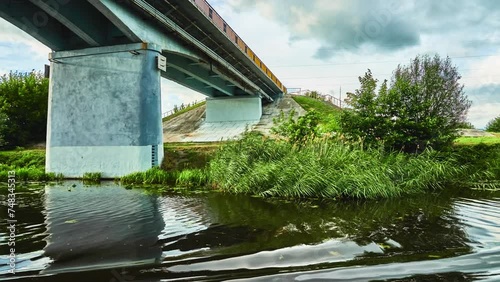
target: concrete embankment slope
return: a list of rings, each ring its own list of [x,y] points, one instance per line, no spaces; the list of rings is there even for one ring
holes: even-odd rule
[[[205,122],[205,105],[199,107],[176,117],[163,123],[163,139],[165,143],[176,142],[212,142],[226,140],[237,139],[247,128],[261,132],[266,135],[270,135],[270,130],[273,126],[273,118],[278,117],[282,110],[286,116],[292,109],[300,116],[306,113],[304,109],[290,97],[287,96],[278,100],[271,104],[264,105],[262,110],[263,112],[262,118],[258,121],[221,122],[213,123],[209,123]]]

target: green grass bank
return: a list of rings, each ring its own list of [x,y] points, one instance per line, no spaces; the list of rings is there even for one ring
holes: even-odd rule
[[[314,110],[318,113],[319,119],[319,129],[321,133],[329,133],[338,130],[340,125],[339,123],[340,117],[342,110],[336,107],[331,104],[324,101],[309,97],[305,96],[299,96],[295,95],[291,97],[305,110],[309,112]]]
[[[45,150],[41,149],[33,149],[30,150],[0,151],[0,182],[6,182],[8,179],[8,175],[9,171],[15,171],[16,181],[26,181],[43,182],[60,180],[64,176],[51,173],[45,173]]]

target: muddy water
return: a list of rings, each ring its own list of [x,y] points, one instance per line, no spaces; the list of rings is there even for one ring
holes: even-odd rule
[[[0,187],[0,280],[27,281],[216,281],[224,280],[263,281],[500,281],[500,192],[476,191],[447,191],[410,198],[362,202],[273,200],[211,192],[189,192],[184,190],[153,192],[149,189],[127,189],[112,183],[95,186],[86,186],[77,182],[66,182],[59,185],[42,187],[30,186],[17,189],[16,224],[16,275],[10,274],[7,220],[7,187]]]

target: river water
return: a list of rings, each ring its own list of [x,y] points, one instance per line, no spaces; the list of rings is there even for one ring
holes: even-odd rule
[[[0,188],[0,280],[25,281],[199,281],[237,280],[244,281],[500,281],[500,192],[486,191],[446,191],[408,198],[377,201],[298,201],[267,199],[214,192],[191,192],[184,190],[165,190],[161,192],[138,188],[127,189],[111,182],[96,186],[84,185],[80,182],[66,182],[56,185],[17,187],[15,252],[16,258],[16,275],[10,274],[7,214],[7,184]]]

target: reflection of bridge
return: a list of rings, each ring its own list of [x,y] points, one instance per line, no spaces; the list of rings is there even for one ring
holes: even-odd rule
[[[205,0],[17,0],[0,2],[0,15],[55,51],[50,55],[51,67],[47,145],[47,171],[61,173],[69,177],[81,177],[84,172],[99,171],[106,177],[114,177],[158,165],[163,156],[161,114],[160,75],[208,96],[206,122],[249,120],[258,120],[262,114],[261,99],[271,100],[286,92],[286,88],[235,32],[224,21]]]

